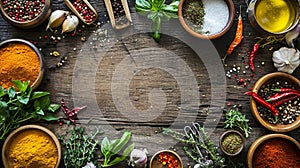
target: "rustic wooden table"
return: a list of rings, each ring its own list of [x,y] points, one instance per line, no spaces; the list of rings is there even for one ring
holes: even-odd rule
[[[260,125],[252,115],[249,104],[249,97],[243,95],[261,76],[276,71],[272,63],[270,46],[277,50],[279,45],[271,45],[259,51],[254,76],[250,77],[250,70],[245,68],[244,59],[247,60],[249,51],[255,42],[255,37],[260,35],[251,26],[248,20],[244,1],[234,0],[237,10],[242,5],[242,15],[244,26],[244,37],[242,43],[227,60],[227,66],[223,66],[220,59],[226,52],[227,48],[234,37],[238,13],[236,13],[235,22],[229,32],[220,38],[212,41],[197,39],[185,32],[176,19],[169,22],[163,22],[162,28],[163,34],[160,43],[156,43],[148,32],[151,23],[143,17],[136,14],[133,0],[128,1],[133,19],[133,25],[123,30],[111,30],[105,6],[103,1],[89,0],[98,12],[101,28],[95,25],[82,27],[82,23],[75,36],[68,34],[61,34],[61,28],[57,32],[45,31],[47,23],[33,29],[23,30],[10,25],[0,17],[1,41],[12,38],[20,38],[33,41],[43,52],[46,62],[46,73],[43,81],[38,90],[51,91],[51,101],[58,103],[63,98],[70,107],[87,105],[87,108],[79,112],[77,122],[91,131],[96,127],[104,130],[104,135],[98,136],[99,140],[105,136],[113,138],[119,137],[125,131],[131,131],[133,135],[132,139],[136,144],[136,148],[147,148],[149,152],[149,159],[156,152],[162,149],[168,149],[175,145],[178,153],[183,157],[184,167],[195,164],[184,155],[180,144],[170,138],[161,134],[162,128],[171,128],[181,131],[184,126],[196,121],[207,127],[210,137],[217,146],[221,134],[226,131],[224,127],[224,109],[232,108],[236,105],[240,107],[241,111],[250,121],[250,126],[254,128],[246,142],[246,146],[241,155],[233,158],[246,164],[246,154],[251,144],[259,137],[266,134],[272,133]],[[65,133],[66,125],[60,126],[56,123],[37,123],[50,128],[57,136]],[[53,9],[68,9],[62,0],[53,0]],[[63,56],[69,57],[67,63],[60,68],[53,68]],[[240,69],[236,79],[233,72],[231,79],[224,75],[235,67]],[[300,134],[297,130],[287,134],[300,141]],[[241,85],[236,81],[241,78],[247,81],[247,87]],[[299,68],[292,74],[300,80],[300,72]],[[60,57],[54,57],[49,54],[54,51],[59,51]],[[63,111],[58,111],[57,116],[65,118]],[[51,36],[62,39],[55,41],[50,39]],[[126,167],[126,162],[114,167]],[[81,41],[82,36],[86,38],[85,42]]]

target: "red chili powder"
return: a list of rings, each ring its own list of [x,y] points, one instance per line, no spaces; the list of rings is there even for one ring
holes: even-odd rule
[[[256,168],[299,168],[300,166],[300,151],[298,147],[294,144],[293,143],[281,138],[277,138],[279,139],[272,139],[268,140],[260,145],[256,150],[253,157],[253,167]]]

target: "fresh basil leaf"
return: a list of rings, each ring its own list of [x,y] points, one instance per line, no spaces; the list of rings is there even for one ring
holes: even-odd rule
[[[42,109],[38,108],[36,111],[36,113],[43,116],[44,115],[45,115],[44,111]]]
[[[22,96],[17,96],[18,101],[23,104],[27,104],[29,102],[31,93],[32,92],[32,88],[30,86],[25,93],[24,91],[21,95]]]
[[[101,145],[101,151],[104,156],[106,156],[109,151],[110,143],[107,137],[106,137],[104,138],[103,139]]]
[[[35,91],[37,92],[33,92],[31,97],[30,100],[36,99],[50,94],[49,92],[45,92]]]
[[[179,1],[175,1],[170,4],[163,7],[162,8],[163,11],[172,13],[176,13],[177,15],[178,9]]]
[[[41,117],[43,120],[50,121],[57,121],[58,119],[56,116],[51,113],[44,113],[46,114]]]
[[[49,111],[54,112],[60,108],[61,106],[58,104],[51,104],[49,105],[47,110]]]
[[[13,99],[15,97],[16,93],[16,91],[14,87],[10,87],[8,90],[8,94],[10,99]]]
[[[151,4],[146,0],[136,0],[135,3],[135,7],[138,7],[140,9],[145,9],[146,10],[151,9]]]
[[[45,96],[39,99],[40,104],[40,108],[43,110],[47,110],[50,104],[50,100],[49,96]]]
[[[114,154],[116,154],[122,150],[122,149],[128,142],[130,140],[131,134],[130,132],[124,132],[121,138],[120,137],[120,141],[114,146],[112,144],[113,148],[111,152]]]
[[[24,83],[19,80],[13,80],[14,85],[15,84],[19,91],[24,92],[26,91],[28,86],[29,86],[29,81],[25,81]]]
[[[134,143],[130,145],[124,150],[124,151],[121,157],[117,157],[109,163],[109,166],[112,166],[121,162],[124,160],[125,160],[125,159],[130,153],[134,148]]]
[[[0,87],[0,97],[2,97],[7,94],[7,90],[5,89],[1,86]]]

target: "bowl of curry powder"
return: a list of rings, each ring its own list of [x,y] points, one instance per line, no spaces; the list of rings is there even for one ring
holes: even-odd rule
[[[38,87],[42,80],[44,73],[44,64],[43,57],[41,53],[35,45],[30,42],[26,40],[20,39],[10,39],[4,41],[0,43],[0,84],[4,89],[8,89],[9,87],[14,86],[13,81],[14,80],[26,81],[30,81],[30,85],[34,90]]]

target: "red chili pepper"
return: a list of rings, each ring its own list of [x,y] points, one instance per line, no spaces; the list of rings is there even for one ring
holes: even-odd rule
[[[277,122],[278,116],[279,113],[277,109],[269,103],[267,102],[256,93],[251,91],[250,92],[246,92],[245,95],[252,96],[252,97],[254,100],[256,102],[270,110],[275,117],[275,121]]]
[[[300,93],[296,92],[287,92],[280,94],[276,96],[272,97],[265,101],[269,102],[273,102],[278,101],[287,97],[295,96],[299,96],[300,98]]]
[[[254,60],[256,56],[256,54],[258,51],[260,47],[260,44],[259,43],[255,43],[249,56],[249,64],[250,68],[252,71],[253,73],[254,71]]]
[[[300,93],[299,91],[294,89],[288,88],[278,88],[276,89],[271,89],[272,91],[279,92],[291,92]]]
[[[271,104],[272,106],[277,107],[291,100],[293,100],[297,98],[299,96],[295,96],[291,97],[288,97],[280,100]]]

